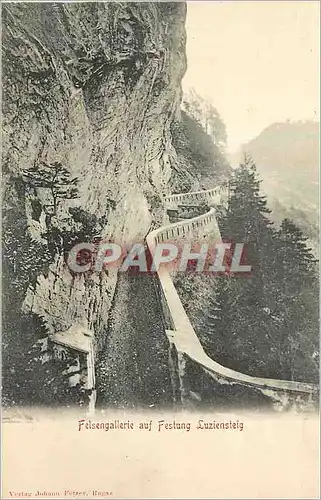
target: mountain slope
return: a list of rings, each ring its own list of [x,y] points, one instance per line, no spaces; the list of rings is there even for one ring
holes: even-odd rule
[[[265,129],[261,134],[242,147],[240,152],[236,153],[231,159],[233,166],[241,161],[244,152],[248,153],[257,165],[257,169],[262,179],[262,189],[268,197],[268,202],[273,211],[272,216],[277,223],[285,217],[292,218],[295,222],[311,240],[311,244],[315,247],[318,234],[318,167],[319,145],[319,123],[309,121],[292,123],[290,122],[273,124]]]
[[[224,155],[214,143],[212,137],[207,134],[200,122],[182,109],[180,119],[173,120],[171,128],[172,142],[176,152],[177,161],[172,163],[172,175],[170,180],[173,192],[178,192],[201,189],[209,189],[214,185],[226,181],[229,177],[230,167]]]

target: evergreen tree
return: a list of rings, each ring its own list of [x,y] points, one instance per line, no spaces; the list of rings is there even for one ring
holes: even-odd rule
[[[210,136],[215,145],[222,154],[225,152],[227,141],[226,127],[219,113],[210,101],[201,97],[193,88],[184,96],[183,103],[183,108],[186,112],[186,113],[200,124],[205,132]]]
[[[207,335],[204,344],[205,348],[212,357],[233,368],[257,375],[304,380],[314,380],[317,373],[318,347],[318,330],[317,283],[315,261],[312,254],[306,245],[306,239],[298,228],[289,220],[284,220],[279,230],[275,229],[269,219],[270,211],[267,207],[265,198],[260,193],[260,183],[258,179],[255,166],[250,158],[246,157],[243,163],[236,169],[234,177],[230,183],[230,197],[227,210],[220,215],[221,232],[224,240],[245,244],[248,264],[252,266],[251,276],[235,276],[231,275],[217,279],[216,292],[208,311],[208,323],[211,333]]]
[[[41,168],[37,167],[27,170],[23,174],[23,179],[29,186],[36,187],[46,188],[50,191],[52,199],[52,210],[55,215],[58,206],[62,199],[74,199],[78,197],[78,191],[77,187],[78,182],[78,178],[71,178],[70,172],[58,162],[54,162],[53,164],[49,165],[43,162]]]
[[[275,237],[277,248],[276,253],[277,257],[275,265],[275,292],[277,299],[275,303],[275,315],[278,319],[279,345],[279,350],[288,378],[317,380],[319,352],[318,331],[318,322],[319,312],[318,297],[319,293],[316,261],[306,243],[307,239],[300,230],[292,221],[285,219]]]

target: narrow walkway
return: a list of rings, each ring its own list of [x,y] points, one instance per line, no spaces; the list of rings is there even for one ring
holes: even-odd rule
[[[132,275],[127,272],[120,272],[114,302],[114,307],[111,312],[110,322],[107,342],[98,362],[96,371],[97,389],[97,407],[104,408],[112,407],[125,408],[165,408],[171,406],[173,400],[168,358],[169,343],[164,329],[161,308],[154,284],[154,276],[148,274]]]
[[[229,383],[245,385],[259,389],[265,395],[277,395],[281,392],[293,395],[307,396],[312,400],[316,400],[318,395],[318,386],[314,384],[284,380],[256,377],[241,373],[221,365],[209,357],[205,352],[182,304],[167,268],[160,268],[158,276],[164,297],[171,316],[172,329],[168,333],[171,341],[175,344],[177,351],[186,355],[201,366],[215,378]],[[215,209],[213,208],[203,215],[161,227],[149,233],[146,239],[151,254],[159,241],[167,241],[179,238],[181,234],[191,234],[197,227],[201,228],[211,221],[216,220]],[[216,189],[199,192],[171,195],[166,198],[167,206],[172,209],[177,208],[177,203],[184,203],[193,200],[193,204],[200,196],[200,201],[204,202],[206,196],[209,195],[208,205],[212,203],[211,198],[216,195]],[[220,234],[217,225],[217,233]]]

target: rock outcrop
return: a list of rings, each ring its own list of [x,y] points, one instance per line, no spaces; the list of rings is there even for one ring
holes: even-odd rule
[[[182,3],[108,3],[54,3],[8,4],[3,7],[3,84],[4,138],[3,153],[4,189],[4,264],[6,324],[8,330],[4,337],[5,355],[9,358],[17,338],[21,339],[24,330],[37,330],[40,336],[64,330],[78,322],[94,331],[97,351],[103,343],[109,313],[117,279],[117,273],[72,274],[65,262],[68,251],[75,243],[100,238],[126,242],[141,241],[162,215],[160,197],[169,191],[171,164],[177,160],[171,142],[170,125],[179,114],[181,95],[181,80],[186,68],[185,43],[185,24],[186,6]],[[26,317],[31,325],[26,328]]]

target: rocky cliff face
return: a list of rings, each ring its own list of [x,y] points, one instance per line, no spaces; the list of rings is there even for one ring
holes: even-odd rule
[[[175,161],[175,152],[171,144],[170,124],[179,111],[181,95],[180,83],[186,67],[185,52],[185,5],[180,3],[111,3],[6,4],[3,9],[3,96],[4,128],[3,165],[5,182],[4,191],[4,236],[6,293],[4,307],[11,310],[7,343],[14,342],[17,325],[11,314],[33,318],[31,328],[36,322],[45,333],[66,329],[74,322],[84,323],[94,330],[99,347],[105,328],[117,278],[116,273],[93,275],[72,274],[66,264],[67,251],[77,242],[90,241],[96,237],[128,242],[142,240],[154,222],[158,224],[161,212],[159,205],[161,195],[169,191],[171,163]]]

